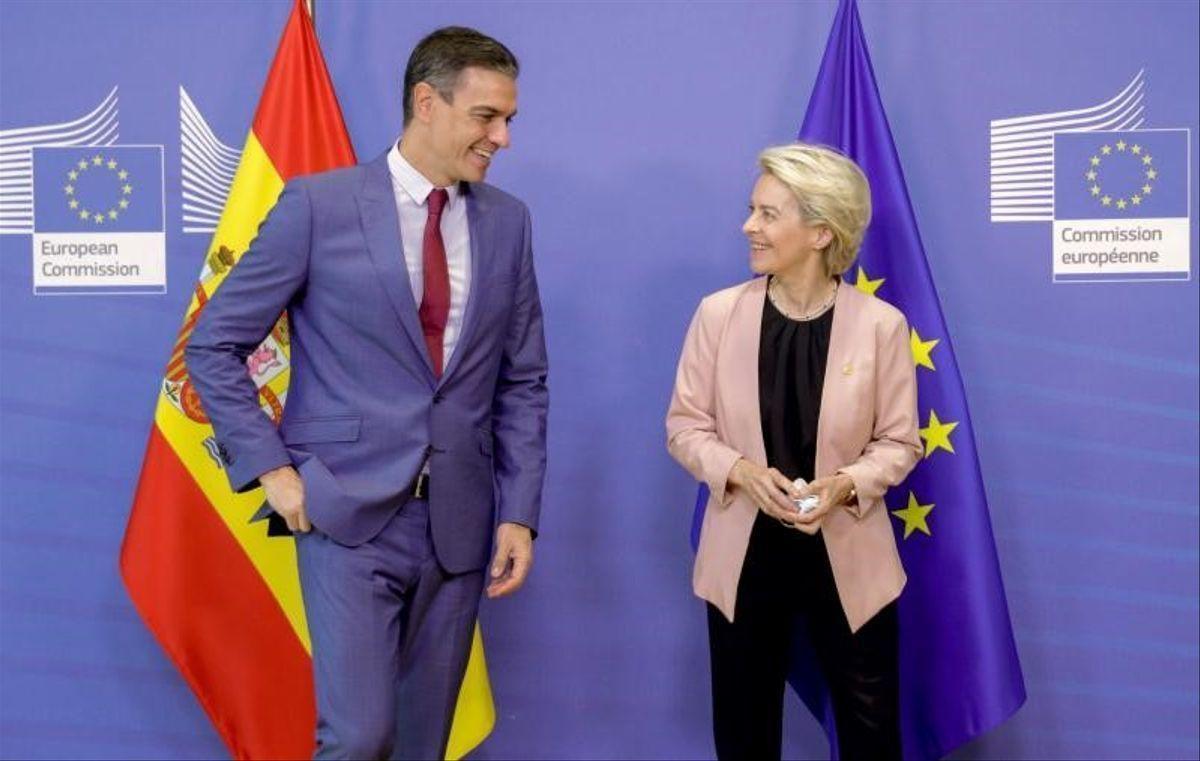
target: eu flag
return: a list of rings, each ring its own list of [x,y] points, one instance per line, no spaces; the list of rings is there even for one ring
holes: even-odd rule
[[[858,162],[870,181],[874,212],[855,268],[847,274],[849,284],[892,303],[904,313],[911,327],[910,343],[918,377],[918,403],[924,456],[905,482],[890,490],[886,498],[908,582],[899,600],[900,642],[901,734],[905,759],[938,758],[1003,722],[1023,704],[1026,694],[1010,621],[963,387],[887,120],[878,92],[855,0],[841,0],[798,139],[837,148]],[[790,684],[827,731],[833,758],[839,757],[831,701],[805,637],[795,643]],[[701,486],[691,536],[695,548],[708,490]]]
[[[38,146],[33,149],[35,231],[43,233],[80,233],[163,232],[163,159],[161,146]]]
[[[799,138],[835,147],[855,160],[870,179],[874,212],[851,283],[897,306],[906,316],[911,328],[910,341],[918,378],[918,404],[925,455],[906,481],[890,491],[887,498],[908,583],[899,601],[900,637],[901,727],[904,758],[937,758],[1003,722],[1025,702],[1025,688],[1011,627],[963,386],[875,79],[855,0],[841,0]],[[808,704],[819,718],[832,716],[824,701]],[[832,738],[832,721],[825,725]]]

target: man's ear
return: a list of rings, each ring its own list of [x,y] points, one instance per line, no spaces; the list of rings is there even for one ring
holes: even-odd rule
[[[412,100],[413,110],[413,118],[427,124],[431,120],[434,99],[439,97],[435,89],[429,84],[425,82],[418,82],[413,89],[413,96]]]

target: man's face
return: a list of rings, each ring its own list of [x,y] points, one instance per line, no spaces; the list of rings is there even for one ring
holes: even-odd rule
[[[442,174],[451,181],[482,182],[495,152],[510,145],[509,124],[517,109],[517,93],[515,80],[501,73],[477,67],[468,67],[461,72],[450,103],[434,93],[430,109],[430,128],[432,152]]]

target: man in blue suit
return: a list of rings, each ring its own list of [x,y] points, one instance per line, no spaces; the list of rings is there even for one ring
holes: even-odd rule
[[[231,484],[238,492],[263,485],[269,505],[295,534],[300,578],[312,641],[318,714],[317,758],[443,758],[492,546],[488,597],[502,597],[520,587],[530,569],[545,467],[547,368],[540,302],[533,266],[529,212],[521,201],[482,182],[495,153],[509,145],[509,123],[516,111],[517,60],[502,44],[473,30],[451,26],[432,33],[414,48],[405,73],[403,137],[387,153],[366,165],[296,179],[286,186],[253,243],[203,311],[186,353],[188,369],[214,427]],[[263,413],[244,362],[285,309],[291,323],[291,379],[285,412],[277,430]]]

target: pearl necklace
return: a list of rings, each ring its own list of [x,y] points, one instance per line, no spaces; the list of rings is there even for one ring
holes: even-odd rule
[[[794,321],[809,321],[821,315],[834,304],[840,283],[840,279],[836,279],[832,291],[826,300],[815,308],[801,315],[797,315],[791,312],[782,305],[780,296],[777,292],[779,288],[777,279],[772,277],[768,291],[768,296],[775,308],[788,318]]]

